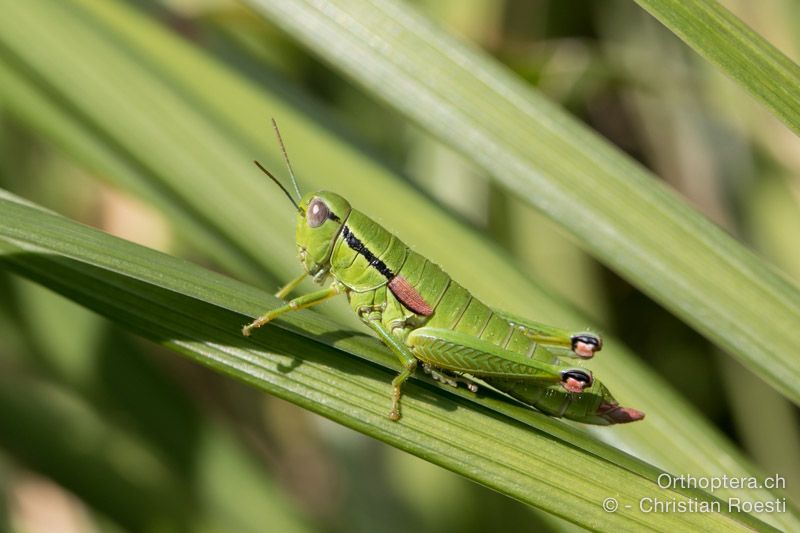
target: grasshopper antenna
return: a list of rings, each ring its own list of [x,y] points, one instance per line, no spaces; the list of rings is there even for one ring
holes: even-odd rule
[[[254,161],[255,165],[265,174],[277,184],[297,210],[298,212],[303,213],[296,201],[292,197],[288,190],[283,186],[277,178],[258,161]]]
[[[289,158],[283,141],[277,124],[274,118],[272,118],[272,124],[274,129],[286,163],[293,185],[298,197],[298,200],[302,198]]]

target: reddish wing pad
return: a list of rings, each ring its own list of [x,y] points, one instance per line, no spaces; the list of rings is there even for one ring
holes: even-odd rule
[[[405,307],[417,314],[424,316],[429,316],[433,314],[433,309],[415,289],[401,276],[396,276],[387,284],[391,291]]]

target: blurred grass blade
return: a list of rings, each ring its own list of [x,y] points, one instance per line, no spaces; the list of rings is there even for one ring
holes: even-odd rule
[[[796,403],[800,403],[800,358],[796,357],[795,333],[800,322],[800,290],[687,204],[626,155],[549,102],[482,51],[457,41],[402,3],[389,0],[351,0],[272,2],[261,0],[247,0],[252,6],[339,70],[461,152],[524,199],[573,233],[593,255],[729,352]]]
[[[69,391],[22,372],[4,370],[0,375],[0,444],[29,468],[33,468],[67,488],[95,510],[130,531],[168,530],[173,531],[212,530],[263,531],[263,522],[281,526],[280,531],[302,532],[310,530],[294,516],[280,493],[252,471],[254,464],[230,452],[231,444],[220,430],[208,428],[200,435],[194,435],[193,447],[182,450],[186,456],[197,457],[194,483],[190,485],[137,436],[100,416],[101,408],[88,404]],[[225,485],[228,490],[248,490],[248,497],[260,496],[259,506],[248,505],[248,498],[231,501],[230,497],[219,493],[217,486],[223,478],[219,473],[221,459],[226,467],[234,467],[240,478]],[[63,441],[63,446],[53,447],[53,441]]]
[[[269,201],[270,191],[254,180],[241,177],[251,172],[252,155],[257,150],[243,151],[241,144],[226,142],[224,128],[198,124],[204,117],[183,115],[181,120],[170,120],[184,105],[178,95],[154,76],[137,76],[115,60],[112,50],[106,43],[107,35],[77,31],[71,34],[72,46],[82,48],[85,61],[69,65],[60,62],[55,54],[36,55],[45,49],[31,46],[30,34],[18,33],[13,21],[30,23],[47,34],[47,23],[59,25],[59,11],[51,3],[38,0],[24,5],[0,0],[2,34],[7,40],[0,37],[0,80],[4,97],[13,100],[26,117],[94,168],[108,174],[176,220],[175,227],[220,263],[252,279],[271,278],[271,271],[263,269],[267,256],[265,247],[252,246],[252,242],[269,242],[270,236],[260,231],[264,219],[259,206]],[[197,188],[194,176],[206,173],[215,175],[216,179]],[[126,86],[126,101],[121,106],[113,96],[117,86]],[[168,138],[182,137],[188,149],[178,152]],[[24,50],[3,46],[16,37],[26,42]],[[145,119],[155,113],[163,116],[163,124]],[[218,210],[200,210],[199,206],[216,202]],[[249,197],[251,209],[242,209],[241,196]],[[93,98],[83,92],[88,84],[94,84]],[[29,70],[37,61],[44,70],[39,72]],[[203,157],[203,153],[225,151],[213,157]],[[39,41],[52,51],[55,42]],[[25,72],[26,76],[12,75],[14,69]],[[69,7],[63,4],[57,7],[69,12]]]
[[[635,0],[639,4],[706,59],[712,62],[740,84],[765,105],[791,129],[800,135],[800,67],[715,0]]]
[[[292,213],[285,199],[249,163],[254,157],[263,158],[270,168],[283,168],[278,149],[264,149],[270,134],[267,117],[278,118],[303,190],[333,189],[375,218],[486,301],[530,318],[581,330],[591,322],[545,292],[492,245],[461,224],[385,168],[354,149],[332,131],[319,125],[333,123],[316,103],[270,78],[261,89],[118,2],[89,0],[38,0],[24,4],[8,3],[0,22],[0,94],[15,105],[9,108],[34,128],[104,175],[170,208],[177,226],[240,277],[251,278],[254,271],[269,271],[272,278],[289,279],[299,271],[293,238]],[[667,470],[695,475],[755,475],[754,469],[733,445],[618,341],[606,334],[604,353],[590,365],[623,403],[646,411],[647,421],[594,434]],[[501,402],[491,408],[571,441],[584,432]],[[338,348],[370,354],[371,360],[392,367],[396,362],[372,339],[349,339],[336,342]],[[271,297],[254,291],[235,311],[252,315],[261,312]],[[774,499],[769,491],[719,490],[721,497]],[[799,527],[796,516],[789,513],[762,516],[788,529]],[[213,249],[214,235],[235,238],[235,247]],[[301,331],[322,335],[330,331],[306,318]],[[254,258],[255,270],[238,264],[239,257]],[[181,223],[186,217],[198,220],[188,229]],[[116,76],[93,75],[110,69]],[[274,290],[278,283],[258,282]],[[353,318],[347,308],[341,319]],[[179,290],[194,290],[186,283]]]
[[[109,516],[119,525],[135,530],[145,530],[155,524],[168,524],[176,528],[185,528],[191,519],[185,493],[181,491],[173,473],[154,457],[131,435],[105,424],[84,404],[62,389],[48,385],[27,375],[15,372],[3,372],[0,378],[0,397],[3,407],[0,411],[0,444],[25,464],[46,473],[54,480],[71,489],[96,510]],[[65,435],[69,437],[57,453],[53,453],[52,443]],[[120,461],[119,452],[126,449],[126,461]],[[101,484],[94,482],[99,478],[105,481]]]
[[[390,387],[389,372],[331,347],[339,343],[354,349],[360,342],[386,353],[372,338],[352,341],[336,325],[312,318],[310,330],[328,329],[322,337],[305,330],[305,338],[271,326],[251,339],[241,336],[240,327],[246,318],[231,309],[251,311],[260,299],[249,287],[174,258],[120,240],[16,201],[4,192],[0,196],[0,254],[3,264],[72,298],[132,330],[182,352],[199,363],[263,389],[523,501],[585,527],[618,531],[639,531],[644,523],[655,530],[700,529],[707,531],[766,530],[770,527],[746,514],[671,513],[651,516],[639,512],[637,503],[642,497],[675,498],[686,503],[692,498],[709,502],[719,501],[699,490],[664,491],[655,483],[658,473],[645,465],[575,432],[575,441],[566,444],[558,438],[532,429],[484,408],[471,408],[468,401],[411,382],[404,397],[404,417],[401,423],[390,422],[386,416]],[[611,494],[623,503],[617,513],[604,512],[599,504]],[[587,445],[619,460],[620,466],[580,448]],[[300,313],[291,320],[302,327],[310,313]]]
[[[0,311],[15,310],[14,317],[0,313],[0,338],[4,339],[0,360],[0,448],[35,472],[58,483],[106,519],[129,531],[197,531],[262,531],[264,522],[272,524],[278,531],[309,531],[267,470],[216,418],[206,416],[164,370],[133,336],[123,335],[100,317],[34,283],[13,279],[0,271]],[[9,340],[13,333],[20,335],[16,342]]]

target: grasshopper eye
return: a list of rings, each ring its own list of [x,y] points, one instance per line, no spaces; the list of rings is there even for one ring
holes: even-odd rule
[[[308,225],[313,228],[321,226],[330,215],[330,211],[327,205],[321,199],[314,199],[309,205],[306,216]]]

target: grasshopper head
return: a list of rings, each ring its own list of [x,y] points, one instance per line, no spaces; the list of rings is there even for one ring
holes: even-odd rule
[[[333,246],[351,210],[349,202],[337,194],[325,191],[321,191],[307,194],[301,199],[297,216],[296,239],[299,255],[304,267],[309,274],[313,276],[327,271]]]
[[[306,271],[317,281],[323,281],[329,269],[331,254],[335,241],[350,213],[352,207],[344,198],[334,193],[323,191],[306,194],[297,203],[287,188],[268,170],[259,161],[254,161],[257,167],[279,187],[297,210],[296,239],[300,258]],[[286,149],[276,122],[273,118],[272,123],[297,197],[302,196],[289,160]]]

